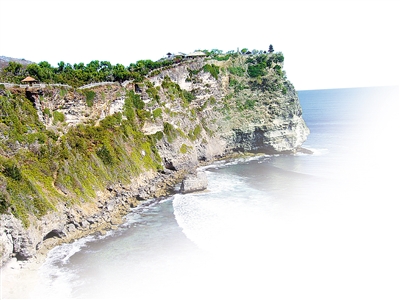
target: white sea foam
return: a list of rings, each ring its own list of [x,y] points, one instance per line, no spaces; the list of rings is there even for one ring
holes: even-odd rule
[[[128,216],[127,226],[99,242],[95,240],[61,249],[46,261],[48,270],[43,270],[48,279],[41,290],[40,298],[121,298],[158,299],[172,296],[176,299],[296,299],[305,297],[309,299],[398,299],[400,249],[396,231],[399,227],[397,177],[388,174],[399,166],[397,157],[382,156],[379,148],[371,149],[370,131],[354,140],[346,134],[331,135],[338,132],[336,126],[326,133],[330,122],[310,144],[314,155],[256,157],[256,162],[247,160],[217,163],[205,168],[209,182],[208,190],[201,193],[181,195],[142,207]],[[389,139],[396,135],[385,127],[384,141],[380,138],[377,147],[391,144]],[[332,109],[322,109],[313,115],[328,122]],[[341,106],[349,102],[345,99],[338,107],[340,116],[353,111]],[[322,101],[315,101],[311,105],[322,105]],[[376,131],[373,138],[382,137]]]
[[[224,168],[228,166],[241,164],[253,161],[257,161],[258,160],[262,161],[276,155],[261,154],[253,156],[243,157],[242,157],[230,160],[223,160],[217,161],[212,164],[204,166],[199,167],[198,170],[202,171],[211,169],[215,169]]]
[[[82,250],[90,240],[94,240],[92,236],[89,237],[83,238],[69,244],[63,244],[52,249],[48,254],[46,261],[39,270],[39,274],[41,278],[40,283],[35,289],[32,294],[32,298],[45,299],[72,298],[73,285],[72,287],[70,282],[73,282],[77,275],[70,271],[65,273],[62,266],[67,264],[72,256]]]
[[[256,228],[265,228],[265,211],[272,208],[272,205],[266,201],[265,194],[261,199],[258,192],[247,186],[243,179],[232,175],[209,173],[209,192],[200,194],[174,195],[173,200],[174,213],[178,223],[181,227],[186,236],[202,249],[212,252],[221,253],[229,249],[229,252],[240,249],[244,243],[249,246],[250,241],[257,242],[253,237],[260,234]]]
[[[310,155],[317,156],[325,155],[329,153],[329,149],[325,148],[317,148],[304,146],[304,148],[309,150],[312,151],[312,154],[310,154],[302,152],[298,152],[293,155],[297,156],[306,156]]]
[[[86,246],[87,243],[95,239],[95,237],[93,236],[87,236],[89,237],[82,238],[70,243],[63,244],[54,248],[54,249],[50,250],[46,264],[54,264],[60,262],[64,264],[68,263],[69,259],[76,253]]]

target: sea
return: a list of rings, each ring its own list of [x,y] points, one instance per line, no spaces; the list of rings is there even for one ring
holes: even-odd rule
[[[303,113],[303,117],[311,132],[303,146],[314,154],[266,155],[217,162],[201,169],[206,172],[209,185],[206,191],[189,194],[177,193],[167,198],[149,200],[133,210],[119,228],[104,235],[93,235],[52,249],[39,270],[38,283],[28,297],[42,299],[344,299],[400,299],[400,209],[399,185],[400,106],[398,86],[298,91]]]

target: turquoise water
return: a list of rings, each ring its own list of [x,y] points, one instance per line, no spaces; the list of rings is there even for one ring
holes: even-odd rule
[[[51,251],[40,271],[41,283],[32,293],[33,298],[157,299],[163,297],[174,299],[369,299],[398,299],[400,276],[398,221],[399,206],[397,141],[398,137],[399,92],[397,87],[299,91],[304,119],[312,132],[303,147],[313,150],[314,154],[263,156],[251,159],[219,163],[205,168],[209,181],[209,189],[201,193],[174,196],[160,201],[152,201],[132,211],[124,225],[104,236],[93,236],[58,247]]]

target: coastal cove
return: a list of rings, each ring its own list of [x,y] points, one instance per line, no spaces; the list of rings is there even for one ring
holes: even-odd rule
[[[269,153],[294,153],[300,149],[309,132],[302,118],[302,112],[296,92],[282,70],[283,54],[261,52],[253,55],[231,54],[214,57],[199,57],[173,63],[149,73],[143,73],[139,79],[96,85],[83,89],[68,89],[62,86],[0,86],[2,115],[3,152],[0,157],[2,188],[1,220],[3,231],[1,237],[1,254],[3,263],[14,257],[21,261],[32,259],[39,253],[64,242],[68,242],[89,234],[115,228],[130,209],[144,200],[168,195],[175,184],[193,175],[200,164],[208,164],[217,159],[244,152]]]
[[[15,288],[5,298],[90,298],[103,299],[137,297],[144,299],[154,299],[168,295],[178,299],[197,299],[225,297],[248,298],[270,297],[276,299],[290,299],[306,296],[310,299],[398,298],[397,282],[400,263],[397,255],[399,246],[395,238],[398,227],[396,179],[390,171],[399,166],[399,158],[382,155],[382,146],[395,147],[395,115],[399,107],[399,92],[397,87],[305,91],[298,91],[305,121],[311,132],[302,147],[313,150],[313,154],[265,154],[222,161],[215,161],[197,169],[207,174],[208,188],[203,192],[184,194],[179,193],[179,184],[174,186],[174,195],[147,201],[130,211],[121,225],[103,235],[96,234],[57,247],[49,252],[44,262],[31,269],[11,270],[21,280],[7,285],[30,286],[24,291]]]
[[[311,132],[303,146],[313,151],[312,155],[302,153],[265,155],[215,162],[199,169],[207,174],[208,186],[207,191],[181,195],[177,184],[174,195],[144,203],[131,211],[121,225],[103,235],[94,235],[57,247],[50,251],[42,264],[28,263],[25,268],[10,270],[19,280],[15,284],[27,283],[25,291],[8,285],[8,298],[94,298],[98,299],[123,298],[134,295],[143,299],[154,299],[167,295],[174,295],[176,299],[215,297],[257,297],[261,295],[285,299],[306,294],[310,299],[375,298],[396,299],[399,276],[395,271],[400,265],[397,255],[399,246],[394,236],[399,224],[396,213],[398,208],[395,179],[389,171],[400,162],[396,157],[382,157],[381,145],[392,145],[394,115],[398,106],[398,89],[389,87],[333,90],[299,91],[304,118]],[[370,123],[372,115],[381,122]]]

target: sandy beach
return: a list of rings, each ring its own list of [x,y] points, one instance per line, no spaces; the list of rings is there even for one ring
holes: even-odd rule
[[[38,256],[28,261],[17,261],[16,258],[13,258],[0,268],[1,276],[1,299],[24,299],[31,298],[31,294],[34,290],[39,280],[39,269],[46,258],[46,254],[39,254]]]

